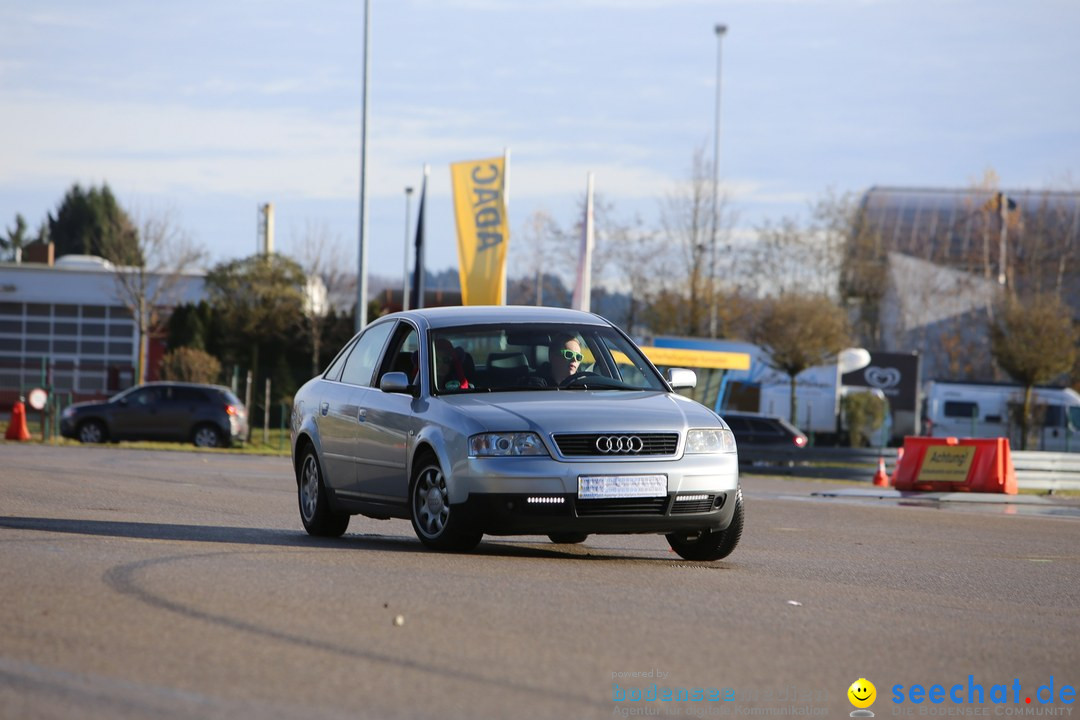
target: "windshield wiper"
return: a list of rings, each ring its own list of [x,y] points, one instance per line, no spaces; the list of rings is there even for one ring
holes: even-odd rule
[[[639,390],[620,381],[600,376],[583,376],[571,380],[560,388],[568,390],[577,389],[581,389],[585,390],[596,389]]]

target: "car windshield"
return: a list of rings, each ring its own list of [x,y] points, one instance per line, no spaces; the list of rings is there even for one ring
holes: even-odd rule
[[[429,354],[432,361],[428,373],[436,394],[530,390],[544,391],[563,390],[666,390],[663,380],[637,347],[613,328],[604,326],[540,323],[442,328],[431,332]]]

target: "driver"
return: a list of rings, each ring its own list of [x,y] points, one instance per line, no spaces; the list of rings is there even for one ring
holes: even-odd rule
[[[548,354],[551,378],[555,385],[559,385],[569,377],[577,373],[583,357],[579,341],[574,337],[567,335],[559,335],[554,338],[549,346]]]

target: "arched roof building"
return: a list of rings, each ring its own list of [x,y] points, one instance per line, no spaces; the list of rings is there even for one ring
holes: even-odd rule
[[[1060,294],[1080,320],[1080,192],[972,189],[958,190],[918,188],[871,187],[862,198],[858,222],[853,233],[851,251],[863,261],[862,266],[881,265],[880,286],[864,282],[862,287],[872,299],[862,305],[862,331],[869,345],[897,351],[918,350],[923,356],[923,378],[993,379],[995,373],[987,339],[987,323],[995,302],[1009,288],[1020,294],[1051,292]]]

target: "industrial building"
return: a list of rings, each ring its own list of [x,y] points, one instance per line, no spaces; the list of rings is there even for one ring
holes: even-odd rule
[[[44,262],[0,263],[0,407],[6,407],[32,387],[51,386],[57,393],[75,398],[102,397],[133,385],[138,355],[136,322],[120,298],[116,279],[117,267],[99,257],[67,255],[50,264]],[[199,301],[203,296],[205,271],[182,273],[165,298],[168,306]],[[164,348],[161,339],[149,343],[148,370],[152,379]]]

